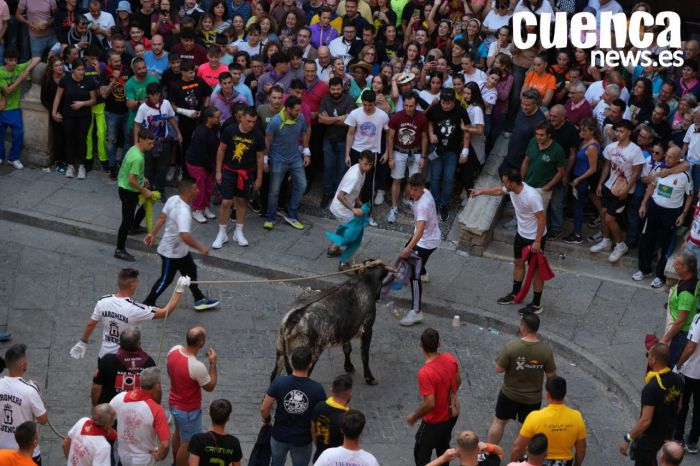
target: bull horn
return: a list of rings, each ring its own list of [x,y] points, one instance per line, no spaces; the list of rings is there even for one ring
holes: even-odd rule
[[[394,273],[398,273],[398,270],[393,267],[389,266],[385,266],[385,269],[389,272]]]

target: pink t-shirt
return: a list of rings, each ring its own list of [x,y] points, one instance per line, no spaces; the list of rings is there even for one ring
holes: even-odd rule
[[[169,405],[177,409],[188,412],[201,409],[201,403],[202,397],[200,387],[210,383],[210,377],[206,368],[203,363],[199,361],[193,356],[188,355],[184,353],[184,349],[181,345],[177,345],[170,350],[167,359],[167,366],[168,372],[171,382],[171,387],[169,397]]]
[[[17,8],[25,8],[27,20],[31,23],[40,24],[46,27],[40,31],[36,31],[29,27],[29,33],[30,37],[45,37],[53,34],[52,22],[53,13],[57,10],[56,0],[20,0]]]
[[[211,65],[207,62],[199,66],[197,71],[197,75],[201,78],[210,86],[214,89],[219,82],[218,78],[221,73],[229,71],[225,65],[220,64],[216,69],[212,69]]]
[[[2,19],[2,21],[9,21],[10,19],[10,13],[9,8],[5,0],[0,0],[0,19]]]

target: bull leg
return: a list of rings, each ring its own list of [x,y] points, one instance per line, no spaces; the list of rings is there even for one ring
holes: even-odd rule
[[[320,351],[312,351],[312,360],[308,375],[310,377],[313,370],[320,357],[322,350]]]
[[[344,368],[347,373],[354,373],[355,369],[351,361],[350,356],[352,349],[351,342],[349,341],[342,345],[343,352],[345,357]]]
[[[376,385],[378,382],[373,376],[370,370],[369,365],[369,350],[372,337],[372,328],[370,327],[363,332],[361,339],[361,358],[363,366],[365,380],[368,385]]]
[[[277,352],[276,355],[276,361],[270,377],[270,381],[272,384],[272,382],[280,373],[284,364],[284,358],[282,354],[283,353]]]

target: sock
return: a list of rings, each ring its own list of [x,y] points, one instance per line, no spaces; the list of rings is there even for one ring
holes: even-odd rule
[[[220,223],[219,228],[219,233],[222,234],[226,234],[226,225],[221,225]]]
[[[522,285],[522,281],[515,281],[514,279],[513,284],[512,294],[517,294],[520,290]]]
[[[236,224],[235,228],[236,232],[242,232],[243,228],[244,225],[242,224]]]
[[[535,292],[534,291],[533,296],[532,304],[536,306],[540,306],[541,304],[541,300],[542,292]]]

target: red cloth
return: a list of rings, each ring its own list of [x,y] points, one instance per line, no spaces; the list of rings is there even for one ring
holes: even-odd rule
[[[419,388],[419,392],[422,397],[433,395],[435,399],[435,404],[432,410],[423,417],[423,421],[428,424],[435,424],[449,420],[449,389],[451,388],[456,391],[456,376],[458,369],[458,364],[455,358],[449,353],[441,353],[433,360],[425,363],[418,373]]]
[[[539,270],[539,276],[544,282],[554,278],[554,274],[550,267],[545,255],[541,252],[535,253],[531,253],[531,246],[526,246],[522,251],[522,261],[528,264],[526,277],[520,290],[514,298],[515,303],[521,303],[523,299],[527,296],[534,274],[535,270]]]
[[[83,426],[80,435],[101,436],[105,437],[108,441],[112,442],[117,439],[117,433],[114,429],[109,433],[103,428],[95,425],[93,420],[90,419],[85,422]]]

